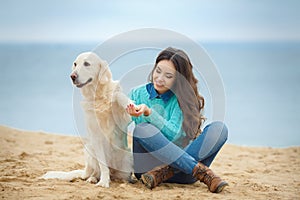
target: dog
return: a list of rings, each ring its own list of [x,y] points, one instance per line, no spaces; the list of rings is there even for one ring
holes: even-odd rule
[[[131,118],[126,111],[126,107],[131,101],[123,94],[119,82],[112,80],[112,75],[107,62],[103,60],[96,54],[92,52],[86,52],[80,54],[75,60],[72,67],[72,71],[70,76],[73,84],[80,89],[83,99],[81,106],[84,112],[84,116],[87,130],[86,138],[84,138],[85,164],[84,170],[74,170],[69,172],[51,171],[48,172],[41,178],[46,179],[55,178],[72,181],[73,179],[80,178],[86,180],[91,183],[97,183],[96,185],[104,187],[109,187],[110,180],[118,179],[121,180],[129,180],[131,172],[133,171],[133,159],[132,152],[127,144],[127,127],[131,121]]]

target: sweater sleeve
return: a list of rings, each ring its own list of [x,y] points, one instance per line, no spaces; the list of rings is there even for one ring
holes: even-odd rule
[[[146,116],[142,115],[138,117],[132,117],[132,120],[137,124],[144,122],[150,123],[157,127],[170,141],[175,141],[181,137],[181,136],[185,136],[185,132],[182,129],[183,115],[176,98],[169,100],[172,105],[168,106],[168,110],[164,110],[169,117],[164,116],[163,112],[159,112],[164,109],[164,104],[157,102],[153,104],[147,95],[148,93],[145,86],[142,87],[134,88],[128,95],[131,100],[137,105],[143,103],[150,107],[152,111],[150,115]]]
[[[156,111],[153,108],[151,114],[148,116],[143,116],[146,121],[154,125],[161,130],[161,131],[170,141],[174,141],[181,137],[183,135],[182,126],[183,117],[182,112],[179,106],[175,106],[171,114],[171,118],[168,120],[167,120]]]

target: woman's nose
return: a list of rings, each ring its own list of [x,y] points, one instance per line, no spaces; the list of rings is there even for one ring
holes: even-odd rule
[[[160,75],[157,77],[157,81],[162,82],[164,81],[163,77],[164,76]]]

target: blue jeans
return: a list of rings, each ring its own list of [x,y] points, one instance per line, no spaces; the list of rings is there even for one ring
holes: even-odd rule
[[[183,149],[171,142],[154,126],[152,124],[146,123],[137,124],[134,130],[133,135],[134,170],[137,178],[140,178],[141,174],[151,170],[152,169],[157,166],[165,164],[169,165],[175,169],[175,175],[166,182],[169,182],[186,184],[196,182],[192,175],[192,172],[198,161],[209,167],[217,154],[226,141],[228,136],[228,131],[226,126],[221,122],[213,122],[205,127],[201,135],[199,136],[187,146]]]

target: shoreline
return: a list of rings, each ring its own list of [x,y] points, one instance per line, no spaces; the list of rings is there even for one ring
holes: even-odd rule
[[[124,182],[112,182],[110,188],[101,188],[79,179],[72,182],[68,182],[59,180],[43,180],[38,178],[48,171],[55,170],[67,171],[84,168],[83,146],[79,136],[54,134],[37,131],[28,131],[6,126],[0,126],[0,143],[1,147],[0,174],[0,198],[6,199],[97,199],[183,199],[192,199],[199,197],[210,199],[249,199],[297,199],[300,195],[300,146],[276,148],[272,147],[253,147],[225,144],[224,147],[217,156],[211,167],[213,171],[229,183],[229,187],[226,187],[222,193],[218,194],[214,194],[209,192],[204,184],[199,182],[190,185],[172,184],[162,184],[150,191],[140,183],[132,184]]]
[[[76,134],[60,133],[53,132],[41,130],[28,130],[20,128],[14,127],[7,125],[0,124],[0,130],[3,128],[15,130],[20,132],[35,133],[39,133],[52,135],[61,136],[72,137],[79,138],[82,137],[78,134],[74,135]],[[263,148],[278,149],[282,149],[295,148],[300,147],[300,145],[280,146],[271,146],[265,145],[267,146],[259,145],[253,145],[243,144],[229,143],[227,140],[226,144],[229,145],[231,145],[240,147],[253,148]]]

